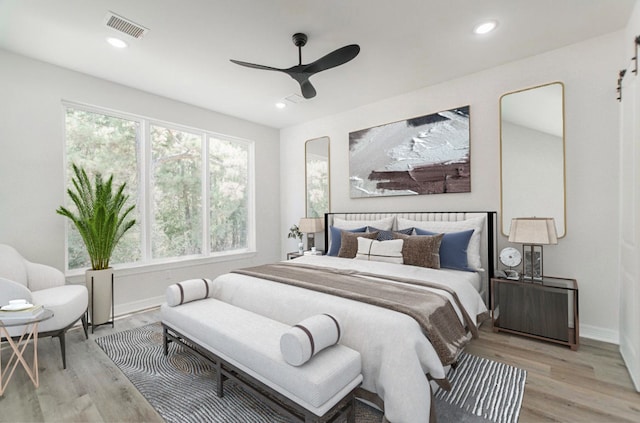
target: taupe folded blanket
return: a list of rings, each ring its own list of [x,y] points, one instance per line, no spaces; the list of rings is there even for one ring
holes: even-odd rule
[[[477,328],[460,302],[454,291],[440,285],[418,280],[375,275],[362,272],[327,268],[309,265],[276,263],[235,270],[234,273],[256,277],[342,297],[382,307],[409,315],[417,321],[433,346],[443,365],[455,363],[458,355],[471,338],[477,336]],[[462,313],[465,323],[461,323],[453,306],[446,296],[409,285],[422,285],[450,292]],[[373,279],[371,277],[399,282],[404,284],[391,283]]]

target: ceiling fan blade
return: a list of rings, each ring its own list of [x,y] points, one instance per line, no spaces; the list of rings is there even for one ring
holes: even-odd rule
[[[308,79],[307,79],[303,81],[300,81],[300,85],[303,97],[306,99],[308,99],[312,98],[316,96],[316,91],[315,89]]]
[[[352,44],[338,49],[326,55],[306,66],[303,72],[311,73],[315,73],[341,65],[348,62],[356,57],[360,51],[360,47],[356,44]]]
[[[230,61],[236,64],[247,67],[256,69],[265,70],[275,71],[279,71],[283,72],[285,70],[268,66],[244,62],[232,59],[230,59]]]

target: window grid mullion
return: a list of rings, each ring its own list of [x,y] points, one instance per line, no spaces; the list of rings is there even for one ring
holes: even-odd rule
[[[209,156],[210,146],[209,135],[203,132],[202,137],[202,205],[202,254],[206,256],[211,254],[210,238],[211,238],[209,231],[210,231],[210,188]]]
[[[144,157],[142,173],[144,181],[142,196],[144,200],[144,211],[143,234],[143,262],[148,262],[152,260],[152,237],[153,231],[152,226],[154,209],[153,202],[154,188],[152,182],[153,178],[152,174],[153,170],[151,133],[150,129],[151,123],[146,119],[142,121],[144,129],[143,146]]]

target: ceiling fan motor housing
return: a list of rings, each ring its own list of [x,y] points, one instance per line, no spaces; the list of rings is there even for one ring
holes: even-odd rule
[[[292,37],[293,42],[296,47],[302,47],[306,45],[308,38],[306,34],[302,33],[295,33]]]

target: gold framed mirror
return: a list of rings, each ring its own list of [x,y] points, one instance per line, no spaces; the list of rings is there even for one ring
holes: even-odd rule
[[[500,99],[500,119],[501,207],[501,226],[503,235],[508,236],[512,218],[521,217],[554,217],[558,238],[566,235],[566,204],[564,94],[564,86],[560,81],[543,85],[504,94]]]
[[[312,218],[315,217],[324,218],[324,213],[330,212],[330,140],[327,136],[309,140],[305,142],[305,186],[306,208],[306,217]]]

